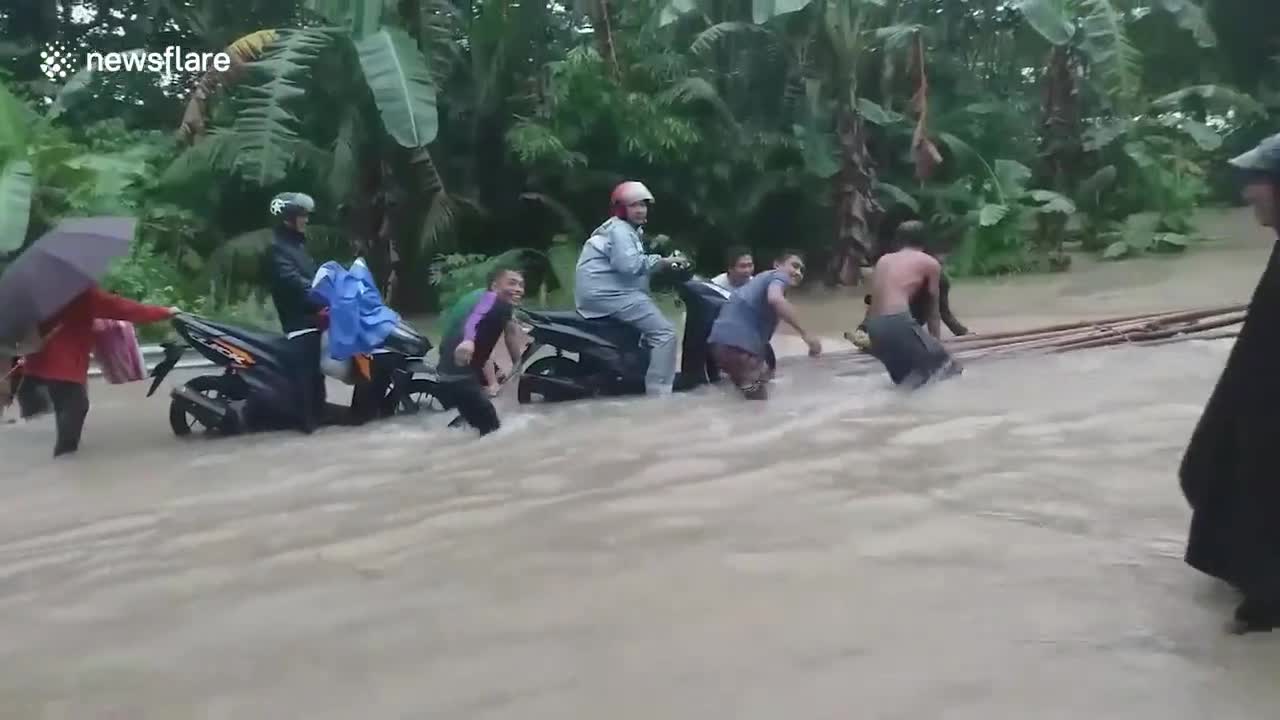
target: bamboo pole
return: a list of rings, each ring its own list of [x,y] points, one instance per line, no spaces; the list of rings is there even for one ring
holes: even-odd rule
[[[1190,313],[1208,315],[1221,314],[1246,310],[1248,305],[1229,305],[1217,307],[1193,310],[1164,311],[1064,323],[1022,330],[977,334],[955,338],[948,342],[964,342],[971,338],[977,340],[1015,338],[1030,334],[1043,334],[1125,323],[1141,320],[1151,320]]]
[[[1040,350],[1055,352],[1123,344],[1139,344],[1227,327],[1243,322],[1247,314],[1247,305],[1231,305],[1214,308],[1133,315],[1110,319],[1061,324],[1014,332],[969,336],[949,341],[946,345],[957,359],[970,360],[993,355]],[[873,355],[857,349],[841,358],[859,364],[874,360]],[[1232,337],[1235,333],[1220,333],[1216,337]],[[851,333],[845,333],[846,339],[851,339]]]
[[[1193,334],[1201,331],[1218,329],[1241,323],[1244,319],[1244,315],[1240,314],[1212,320],[1203,321],[1193,325],[1127,333],[1118,337],[1104,338],[1080,341],[1059,346],[1057,352],[1076,349],[1084,349],[1115,344],[1123,344],[1131,342],[1167,339],[1178,335]]]
[[[1174,311],[1162,313],[1132,316],[1104,321],[1094,321],[1032,329],[1022,331],[987,335],[979,334],[951,340],[944,343],[948,348],[964,345],[965,350],[975,347],[993,347],[1011,342],[1021,342],[1053,337],[1067,337],[1090,332],[1109,332],[1119,327],[1135,327],[1199,319],[1243,310],[1244,306],[1229,306],[1222,308]],[[985,341],[993,341],[988,345]]]

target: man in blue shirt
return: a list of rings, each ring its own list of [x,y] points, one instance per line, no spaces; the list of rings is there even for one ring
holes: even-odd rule
[[[767,399],[767,383],[769,378],[768,347],[780,319],[794,328],[809,347],[810,357],[821,355],[821,345],[817,338],[811,336],[799,325],[794,308],[785,297],[785,290],[802,282],[805,266],[801,256],[794,252],[786,252],[775,261],[774,269],[757,275],[733,294],[727,305],[721,310],[708,338],[716,364],[726,373],[747,399]]]

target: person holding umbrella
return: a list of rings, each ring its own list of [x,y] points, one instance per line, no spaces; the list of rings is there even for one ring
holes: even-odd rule
[[[54,458],[77,451],[89,405],[87,386],[89,359],[94,343],[93,324],[99,318],[141,323],[159,322],[171,318],[179,310],[138,303],[103,291],[96,285],[112,260],[127,253],[137,223],[131,218],[89,218],[65,221],[31,246],[0,278],[0,342],[7,345],[26,337],[35,328],[43,339],[43,346],[21,360],[23,392],[46,389],[55,412],[56,432]]]

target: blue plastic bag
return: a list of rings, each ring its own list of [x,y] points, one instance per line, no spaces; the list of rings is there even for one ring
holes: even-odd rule
[[[382,346],[388,336],[400,322],[400,316],[384,304],[373,277],[363,259],[359,257],[348,270],[333,260],[321,266],[314,280],[311,292],[314,298],[328,306],[330,322],[328,344],[330,356],[336,360],[345,361],[357,354],[370,352]]]

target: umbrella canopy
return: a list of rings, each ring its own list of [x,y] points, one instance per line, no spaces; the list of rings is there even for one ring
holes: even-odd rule
[[[123,217],[97,217],[66,220],[35,242],[0,277],[0,342],[14,342],[54,315],[84,291],[94,286],[107,271],[112,261],[128,252],[136,226],[136,219]]]

